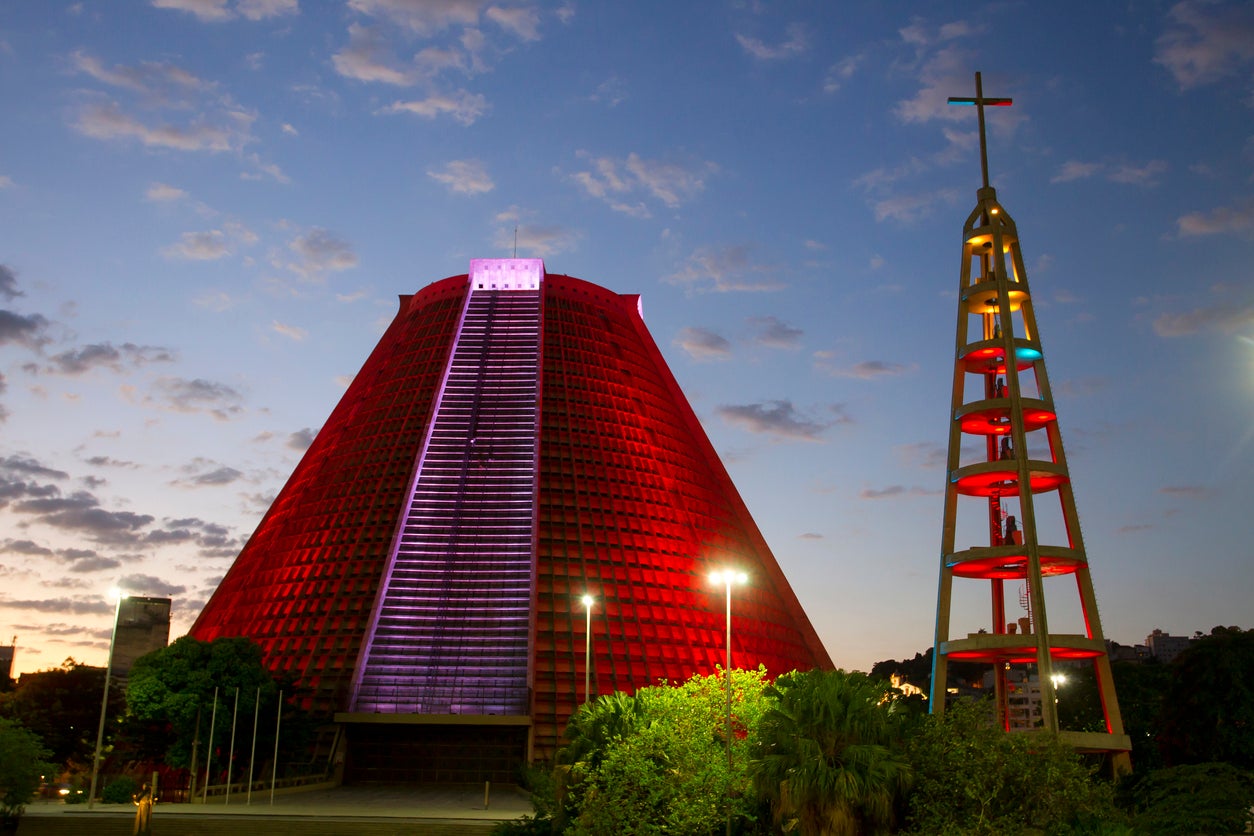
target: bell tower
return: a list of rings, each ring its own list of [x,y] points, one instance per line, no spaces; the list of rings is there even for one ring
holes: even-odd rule
[[[1129,769],[1130,740],[1123,729],[1066,458],[1016,225],[989,182],[984,107],[1011,105],[1011,99],[984,98],[978,72],[975,98],[949,98],[949,104],[974,105],[978,111],[982,186],[963,230],[932,684],[931,711],[944,712],[949,660],[990,664],[999,724],[1007,731],[1040,729],[1055,732],[1079,751],[1110,753],[1115,771]],[[1056,700],[1061,663],[1092,664],[1100,699],[1104,730],[1060,731]],[[990,602],[989,628],[957,637],[950,634],[955,581],[986,585]],[[1061,633],[1050,630],[1046,581],[1056,607],[1078,604],[1079,632]],[[1079,602],[1062,600],[1068,576],[1074,578]]]

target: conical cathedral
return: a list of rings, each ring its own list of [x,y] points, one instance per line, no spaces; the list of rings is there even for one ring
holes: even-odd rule
[[[400,300],[400,310],[191,629],[200,640],[243,635],[258,642],[272,671],[297,678],[311,707],[334,712],[347,744],[346,780],[514,780],[519,763],[550,756],[570,715],[588,697],[711,672],[726,658],[725,590],[709,581],[712,572],[730,567],[747,573],[749,582],[735,589],[731,648],[734,667],[765,666],[771,675],[833,664],[645,326],[638,296],[619,295],[580,279],[546,273],[539,259],[472,260],[468,274],[446,278]]]
[[[978,107],[983,185],[963,228],[943,523],[931,711],[944,712],[949,660],[989,664],[999,723],[1008,731],[1040,729],[1060,732],[1056,703],[1057,684],[1073,664],[1092,668],[1100,696],[1102,728],[1061,731],[1064,740],[1082,751],[1109,753],[1116,770],[1127,769],[1130,741],[1123,728],[1058,419],[1054,403],[1016,224],[989,184],[983,107],[1010,104],[1010,99],[984,98],[978,72],[975,98],[950,98],[951,103]],[[964,636],[951,635],[955,584],[980,584],[988,591],[989,605],[958,615],[988,625]],[[1050,622],[1047,604],[1079,613],[1073,630],[1059,630]]]

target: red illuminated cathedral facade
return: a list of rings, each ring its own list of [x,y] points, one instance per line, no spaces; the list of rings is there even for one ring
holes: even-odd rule
[[[711,672],[725,660],[724,590],[710,583],[710,572],[729,566],[749,573],[749,582],[735,591],[732,665],[766,668],[771,675],[832,663],[643,322],[637,296],[620,295],[573,277],[546,274],[539,259],[472,260],[469,273],[437,282],[400,301],[400,310],[193,626],[194,637],[246,636],[260,643],[271,670],[300,680],[312,706],[335,713],[348,738],[349,776],[370,781],[377,764],[388,763],[389,777],[435,780],[480,774],[456,764],[489,760],[501,764],[551,755],[567,719],[592,692],[592,696]],[[581,601],[593,596],[590,627]]]

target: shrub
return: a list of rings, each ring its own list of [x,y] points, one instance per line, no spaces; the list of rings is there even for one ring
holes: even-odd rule
[[[38,736],[14,722],[0,717],[0,816],[6,827],[17,820],[25,807],[33,798],[40,785],[43,775],[53,773],[54,767],[46,761],[49,753]]]
[[[518,819],[498,823],[490,831],[491,836],[550,836],[553,832],[553,824],[550,817],[543,815],[539,816],[524,816]]]
[[[1131,810],[1138,830],[1163,836],[1190,834],[1228,834],[1245,832],[1250,820],[1250,811],[1254,806],[1254,775],[1226,763],[1204,763],[1185,765],[1129,776],[1120,783],[1118,798],[1120,803]]]
[[[909,819],[913,833],[940,836],[946,834],[1001,836],[1031,832],[1060,833],[1110,833],[1120,817],[1113,803],[1111,786],[1097,779],[1073,751],[1050,736],[1031,733],[1008,733],[995,728],[991,720],[991,705],[961,700],[940,716],[929,716],[909,739],[908,747],[915,770],[915,786],[909,801]]]
[[[102,793],[102,801],[106,803],[121,804],[131,803],[133,795],[138,792],[138,785],[134,779],[128,776],[123,776],[115,779],[106,785]]]

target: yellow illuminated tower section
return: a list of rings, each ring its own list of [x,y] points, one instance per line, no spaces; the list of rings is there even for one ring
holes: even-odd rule
[[[950,98],[950,103],[977,106],[983,183],[963,230],[932,687],[931,711],[944,712],[949,660],[990,664],[999,724],[1007,731],[1042,729],[1054,732],[1081,751],[1110,753],[1115,771],[1127,770],[1130,741],[1123,728],[1081,530],[1016,225],[989,183],[983,107],[1010,104],[1010,99],[984,98],[978,72],[975,98]],[[1105,729],[1059,729],[1055,677],[1074,664],[1093,665]],[[955,637],[950,631],[956,580],[964,603],[979,597],[977,584],[987,588],[992,609],[976,631]],[[1046,592],[1054,605],[1075,620],[1074,632],[1052,632]]]

